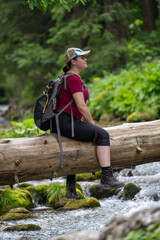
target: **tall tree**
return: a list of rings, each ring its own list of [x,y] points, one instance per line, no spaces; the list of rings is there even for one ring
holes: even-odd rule
[[[149,32],[153,31],[155,28],[155,17],[156,1],[154,0],[142,0],[142,8],[143,24],[143,30]]]

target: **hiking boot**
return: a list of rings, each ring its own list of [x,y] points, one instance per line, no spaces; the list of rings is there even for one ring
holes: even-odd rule
[[[67,178],[66,184],[66,188],[65,197],[69,199],[79,199],[79,196],[76,191],[76,186],[75,175],[68,175]]]
[[[112,168],[108,168],[107,170],[103,170],[101,174],[100,185],[104,188],[120,188],[124,187],[125,184],[121,182],[118,181],[113,175],[113,173]]]

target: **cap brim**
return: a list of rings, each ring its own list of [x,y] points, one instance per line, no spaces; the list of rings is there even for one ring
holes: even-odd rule
[[[84,51],[82,52],[77,54],[77,56],[88,56],[90,54],[91,50],[86,50],[88,51]]]

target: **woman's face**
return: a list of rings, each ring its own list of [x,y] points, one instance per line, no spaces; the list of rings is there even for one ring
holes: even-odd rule
[[[72,60],[75,61],[71,63],[76,67],[81,70],[87,68],[87,58],[84,56],[78,56],[76,60]]]

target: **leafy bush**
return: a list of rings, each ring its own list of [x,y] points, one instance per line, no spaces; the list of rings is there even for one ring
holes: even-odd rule
[[[159,96],[160,88],[160,60],[156,60],[151,63],[145,63],[138,66],[134,66],[126,70],[121,70],[118,75],[112,74],[101,79],[99,78],[95,78],[90,86],[91,90],[91,100],[89,106],[90,110],[92,114],[95,119],[99,119],[105,114],[113,113],[115,118],[118,117],[121,119],[125,119],[132,113],[137,111],[138,112],[145,113],[150,108],[154,110],[154,118],[157,118],[160,113],[160,94]],[[140,120],[145,120],[144,118]]]
[[[24,137],[28,137],[37,135],[42,134],[45,132],[40,130],[39,130],[34,123],[34,119],[32,118],[28,119],[27,119],[22,122],[20,122],[12,121],[11,124],[15,127],[10,127],[5,130],[0,132],[0,137],[3,138],[9,138]]]

